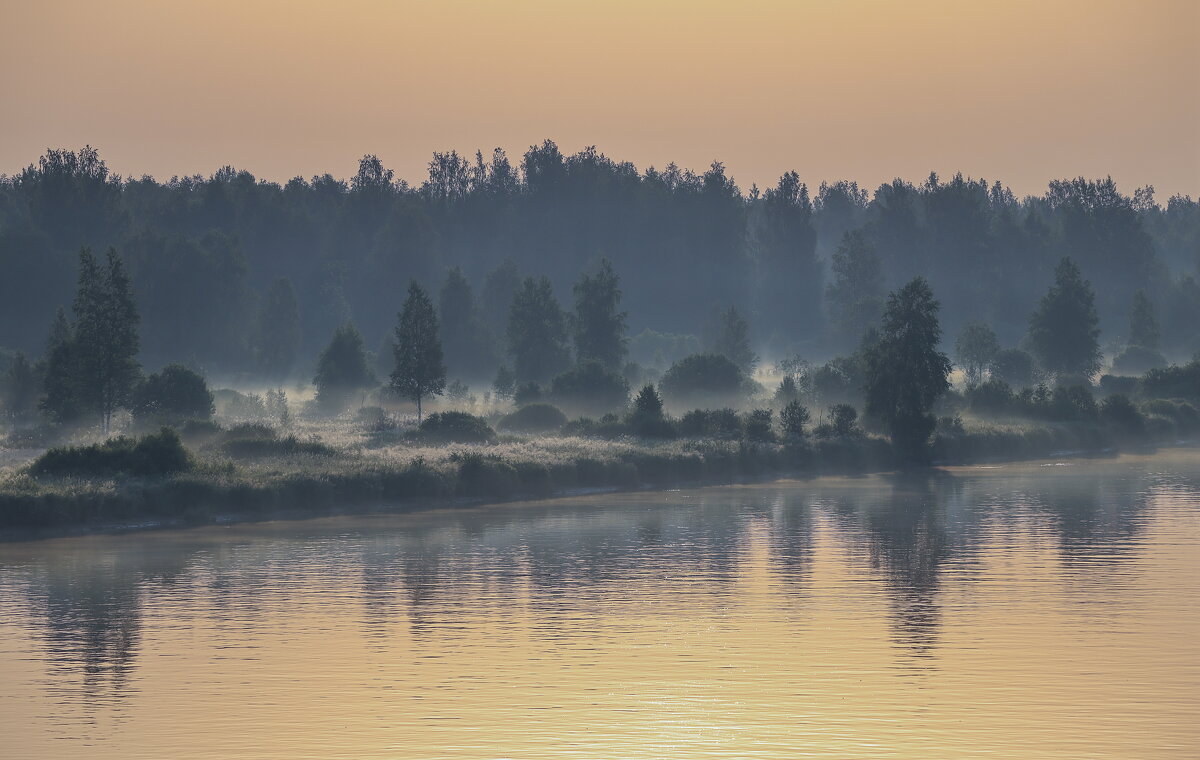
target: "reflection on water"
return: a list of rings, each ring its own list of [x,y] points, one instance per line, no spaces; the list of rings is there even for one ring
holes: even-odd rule
[[[494,508],[71,539],[0,546],[0,725],[5,757],[531,757],[969,757],[1195,757],[1200,681],[1196,585],[1200,542],[1200,455],[1182,452],[1053,467],[1032,465],[674,492],[608,495]]]

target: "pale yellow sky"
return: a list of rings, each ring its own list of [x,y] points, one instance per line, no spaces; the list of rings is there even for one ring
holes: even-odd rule
[[[1020,194],[1041,192],[1051,177],[1112,175],[1126,191],[1150,182],[1164,201],[1172,193],[1200,194],[1200,1],[1153,1],[775,0],[709,1],[430,0],[424,1],[115,0],[79,2],[0,0],[0,173],[15,173],[49,147],[97,146],[115,171],[128,175],[207,174],[227,163],[276,181],[328,171],[349,177],[362,153],[376,153],[410,183],[422,180],[432,150],[504,147],[514,156],[548,136],[570,153],[589,144],[642,168],[674,162],[699,170],[721,159],[743,188],[770,183],[793,168],[813,187],[823,179],[853,178],[871,188],[897,175],[918,181],[931,170],[1002,179]]]

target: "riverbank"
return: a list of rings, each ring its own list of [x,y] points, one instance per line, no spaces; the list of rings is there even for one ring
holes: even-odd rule
[[[897,466],[887,440],[866,434],[778,443],[697,439],[654,441],[634,439],[608,440],[567,436],[507,437],[494,444],[425,446],[377,435],[354,435],[324,426],[327,442],[318,441],[310,431],[306,437],[237,441],[188,440],[191,468],[167,476],[45,477],[28,466],[11,469],[0,478],[0,540],[8,541],[68,534],[311,517],[345,513],[392,513],[568,495],[585,491],[659,489],[891,471]],[[1127,440],[1101,425],[976,425],[940,430],[933,447],[934,464],[957,465],[1070,456],[1101,456],[1162,446],[1191,445],[1174,430]]]

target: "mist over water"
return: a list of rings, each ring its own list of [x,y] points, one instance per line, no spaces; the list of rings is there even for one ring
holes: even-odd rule
[[[653,493],[611,494],[489,508],[55,540],[0,546],[0,726],[6,757],[520,757],[1048,757],[1190,757],[1196,749],[1200,651],[1196,638],[1200,533],[1200,456],[1182,449],[1149,457],[956,469],[943,472]]]

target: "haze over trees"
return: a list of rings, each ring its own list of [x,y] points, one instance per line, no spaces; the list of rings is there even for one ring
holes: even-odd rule
[[[1089,378],[1099,371],[1101,364],[1101,353],[1098,340],[1100,332],[1091,284],[1083,278],[1079,268],[1069,257],[1064,257],[1055,269],[1055,282],[1030,317],[1029,328],[1030,346],[1035,357],[1047,372],[1057,375]]]
[[[1016,198],[998,182],[962,176],[887,183],[871,191],[844,180],[822,183],[814,196],[800,175],[788,171],[766,192],[741,189],[718,162],[698,173],[671,164],[640,169],[591,148],[566,156],[549,140],[510,160],[502,151],[466,156],[447,150],[432,157],[428,178],[400,179],[375,156],[365,156],[347,180],[328,174],[276,184],[235,168],[166,180],[117,177],[94,149],[49,151],[25,170],[0,182],[0,346],[37,357],[56,310],[72,302],[78,248],[119,250],[132,281],[142,324],[139,360],[151,368],[179,360],[220,376],[307,375],[332,332],[351,319],[363,332],[367,346],[379,346],[392,329],[397,306],[391,283],[413,279],[437,293],[455,267],[473,291],[481,324],[462,332],[499,349],[490,356],[462,351],[446,318],[444,338],[450,374],[491,378],[500,363],[512,363],[504,343],[512,298],[525,275],[546,276],[556,300],[571,301],[573,286],[601,255],[619,278],[630,337],[649,329],[665,335],[698,335],[712,305],[733,306],[751,324],[755,353],[774,358],[800,351],[817,356],[850,352],[877,316],[884,292],[922,274],[938,296],[947,335],[979,320],[991,326],[1002,346],[1018,345],[1060,259],[1068,255],[1093,287],[1098,328],[1111,338],[1127,334],[1129,304],[1140,289],[1156,307],[1161,336],[1158,350],[1171,360],[1185,359],[1199,348],[1199,204],[1183,195],[1157,201],[1150,187],[1122,193],[1108,178],[1054,180],[1039,197]],[[287,305],[279,280],[291,282],[297,315]],[[284,340],[266,334],[278,325]],[[478,369],[460,362],[478,357]]]

